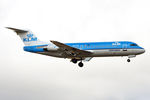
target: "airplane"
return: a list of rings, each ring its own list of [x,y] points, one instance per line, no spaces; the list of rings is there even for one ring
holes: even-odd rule
[[[128,57],[127,62],[130,62],[130,58],[137,57],[135,56],[145,52],[145,49],[137,45],[136,43],[128,41],[123,41],[105,42],[94,42],[76,43],[63,43],[56,41],[51,40],[50,42],[45,42],[41,41],[29,30],[24,30],[15,28],[7,27],[5,27],[16,32],[18,36],[19,35],[25,46],[23,47],[24,51],[50,56],[62,58],[66,58],[71,59],[71,62],[75,64],[79,61],[78,65],[79,67],[83,67],[83,65],[84,65],[82,61],[89,61],[94,57],[105,57],[122,56],[126,56]]]

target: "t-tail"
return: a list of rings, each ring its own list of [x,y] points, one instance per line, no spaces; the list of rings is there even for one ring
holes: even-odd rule
[[[12,30],[16,32],[18,34],[16,35],[20,35],[19,36],[23,42],[25,46],[39,45],[45,44],[45,42],[40,41],[30,30],[26,30],[18,29],[9,27],[5,27]]]

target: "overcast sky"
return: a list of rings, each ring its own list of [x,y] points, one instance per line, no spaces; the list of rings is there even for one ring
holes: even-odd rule
[[[150,100],[150,51],[150,1],[148,0],[0,0],[0,44],[1,48],[0,57],[0,100]],[[85,64],[84,68],[80,68],[66,59],[55,58],[42,55],[34,54],[23,51],[22,47],[24,46],[21,40],[14,32],[3,27],[8,27],[6,26],[24,29],[30,29],[39,39],[43,41],[56,40],[62,42],[86,42],[109,41],[131,41],[135,42],[146,49],[146,53],[143,54],[131,59],[131,63],[126,62],[127,57],[122,57],[95,58]]]

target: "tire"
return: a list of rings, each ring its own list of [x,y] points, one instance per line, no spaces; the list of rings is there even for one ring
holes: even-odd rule
[[[127,62],[130,62],[130,59],[127,59]]]
[[[77,63],[77,59],[73,59],[71,60],[75,65]]]
[[[78,63],[79,67],[83,67],[83,63],[81,62]]]

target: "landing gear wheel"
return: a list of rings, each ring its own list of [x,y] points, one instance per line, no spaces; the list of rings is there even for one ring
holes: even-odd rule
[[[127,62],[130,62],[130,59],[127,59]]]
[[[81,62],[78,63],[79,67],[83,67],[83,63]]]
[[[77,59],[73,59],[71,60],[75,65],[77,63]]]

